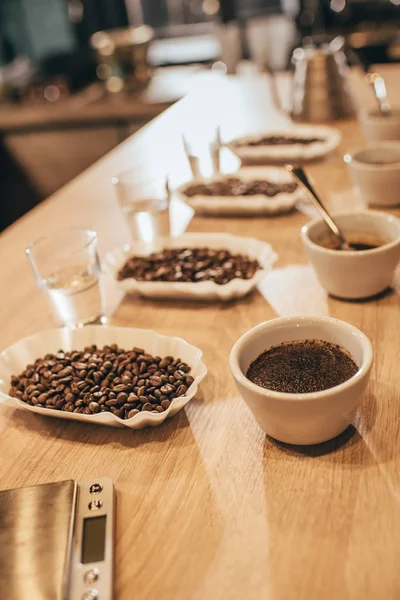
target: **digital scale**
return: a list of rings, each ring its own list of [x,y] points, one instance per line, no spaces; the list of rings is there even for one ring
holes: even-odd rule
[[[91,480],[77,482],[72,480],[4,491],[0,491],[0,597],[9,600],[113,600],[114,514],[115,510],[114,487],[111,479],[99,478]]]

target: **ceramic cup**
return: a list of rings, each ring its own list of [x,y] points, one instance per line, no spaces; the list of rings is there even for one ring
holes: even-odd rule
[[[396,140],[400,140],[400,108],[394,106],[390,116],[382,116],[378,109],[368,110],[360,110],[359,117],[362,128],[368,140],[373,141]]]
[[[230,368],[239,392],[262,430],[270,436],[280,441],[292,444],[306,445],[324,442],[338,435],[346,429],[352,421],[367,384],[373,359],[373,351],[369,339],[359,330],[346,322],[326,317],[289,317],[274,319],[260,324],[243,334],[232,348],[230,359]],[[359,368],[356,374],[344,383],[329,389],[313,393],[297,394],[277,392],[260,387],[247,379],[246,374],[249,365],[262,353],[267,349],[285,342],[305,339],[317,339],[337,344],[349,352]]]
[[[349,241],[361,241],[374,238],[387,242],[377,248],[361,251],[351,250],[347,251],[335,250],[325,247],[320,243],[329,234],[325,222],[321,219],[315,219],[304,226],[301,233],[303,244],[307,255],[315,270],[321,284],[331,295],[347,299],[358,299],[371,297],[383,291],[391,285],[396,267],[400,258],[400,220],[392,215],[377,211],[365,211],[357,213],[332,213],[333,217]]]
[[[373,206],[387,207],[400,205],[400,142],[379,142],[364,148],[360,148],[344,156],[344,160],[349,168],[352,179],[367,204]]]

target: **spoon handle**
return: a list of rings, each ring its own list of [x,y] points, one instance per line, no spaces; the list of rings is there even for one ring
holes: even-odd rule
[[[388,96],[385,82],[382,76],[378,73],[372,73],[369,77],[371,83],[373,87],[376,99],[378,103],[380,112],[384,116],[390,116],[391,112],[391,105]]]
[[[347,247],[347,244],[340,229],[332,219],[326,210],[303,169],[299,167],[294,167],[291,165],[287,165],[286,167],[296,181],[298,185],[318,210],[334,235],[338,238],[342,247]]]

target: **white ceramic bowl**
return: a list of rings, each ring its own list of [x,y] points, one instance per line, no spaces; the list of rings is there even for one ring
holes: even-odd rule
[[[373,144],[368,147],[356,149],[350,153],[345,155],[344,160],[348,166],[354,183],[359,190],[360,194],[366,201],[368,205],[386,207],[400,205],[400,142],[381,142]]]
[[[303,199],[304,195],[298,187],[293,193],[280,193],[273,197],[268,197],[262,194],[247,196],[206,196],[200,194],[190,197],[185,194],[185,190],[192,185],[237,177],[243,180],[266,180],[280,184],[285,184],[293,181],[290,175],[285,169],[274,167],[247,167],[235,173],[207,179],[199,179],[191,181],[182,186],[178,190],[180,198],[194,209],[197,213],[206,215],[215,216],[239,215],[243,216],[250,215],[261,215],[269,216],[286,213],[292,210],[298,201]]]
[[[304,445],[320,443],[335,437],[345,430],[352,421],[359,403],[368,381],[373,358],[373,351],[369,339],[359,330],[346,322],[326,317],[290,317],[275,319],[258,325],[241,336],[233,347],[230,357],[230,368],[240,394],[252,412],[258,424],[270,436],[285,443]],[[283,393],[265,389],[251,382],[245,375],[250,364],[264,351],[281,343],[305,339],[318,339],[337,344],[349,352],[359,368],[358,372],[351,378],[338,386],[314,393],[296,394]]]
[[[334,219],[350,241],[357,241],[358,235],[360,241],[367,236],[375,236],[383,240],[388,240],[388,243],[374,249],[362,251],[343,251],[333,250],[322,246],[318,241],[327,233],[327,227],[323,219],[316,219],[306,224],[302,229],[301,236],[306,253],[315,270],[321,284],[331,295],[347,299],[358,299],[371,297],[385,290],[391,285],[396,267],[400,258],[400,220],[392,215],[377,211],[366,211],[357,213],[333,213]]]
[[[378,110],[361,110],[359,116],[362,128],[369,141],[400,140],[400,108],[393,107],[391,116],[382,116]]]
[[[179,338],[160,335],[151,330],[104,326],[88,326],[83,328],[74,329],[62,328],[45,331],[26,338],[19,341],[0,353],[0,404],[16,408],[28,410],[44,416],[73,420],[95,424],[136,429],[159,425],[182,409],[197,393],[199,384],[206,375],[207,369],[201,359],[202,351]],[[95,344],[100,347],[114,343],[123,348],[128,349],[135,346],[142,347],[152,355],[179,357],[192,367],[191,374],[195,379],[184,396],[174,399],[168,409],[162,413],[141,412],[128,420],[120,419],[110,412],[87,415],[31,406],[22,401],[8,395],[11,376],[21,373],[27,365],[49,353],[56,353],[61,349],[66,350],[81,349],[85,346]]]
[[[243,163],[284,162],[304,162],[313,160],[324,157],[335,149],[340,144],[342,137],[340,131],[331,127],[315,125],[294,125],[289,128],[282,130],[262,132],[256,135],[245,136],[233,140],[227,144],[228,148],[241,159]],[[317,142],[307,145],[296,143],[288,145],[254,146],[245,145],[248,142],[259,139],[267,135],[299,136],[304,138],[313,137],[324,139],[322,142]]]
[[[132,246],[121,247],[106,255],[104,267],[125,293],[138,293],[144,297],[207,301],[214,300],[226,301],[245,296],[261,282],[272,268],[277,256],[269,244],[252,238],[220,233],[189,233],[178,237],[158,242],[150,251],[147,246],[139,243]],[[129,257],[135,254],[145,255],[153,251],[160,250],[164,247],[203,247],[227,249],[233,253],[243,254],[258,260],[262,268],[256,272],[252,278],[247,280],[236,278],[224,285],[219,285],[212,281],[196,282],[148,282],[140,281],[130,278],[119,281],[117,277],[118,272]]]

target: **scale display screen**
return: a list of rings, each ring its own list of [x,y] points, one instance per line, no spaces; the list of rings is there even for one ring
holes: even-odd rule
[[[106,525],[106,515],[97,517],[87,518],[83,519],[83,526],[82,547],[81,562],[84,564],[99,562],[104,561],[105,555]]]

